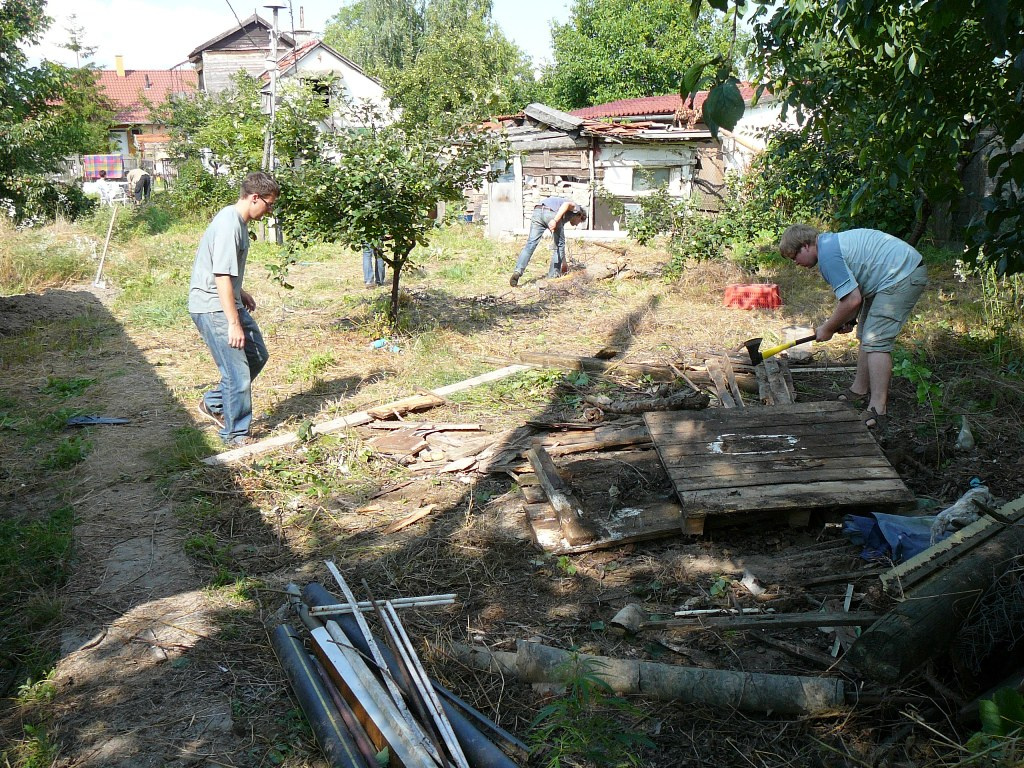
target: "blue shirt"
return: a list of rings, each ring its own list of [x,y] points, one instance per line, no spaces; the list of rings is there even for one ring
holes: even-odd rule
[[[817,239],[818,267],[823,278],[829,283],[837,298],[841,299],[859,287],[863,296],[870,297],[891,287],[910,276],[923,262],[921,254],[911,246],[898,238],[883,232],[871,229],[854,229],[838,233],[821,233]]]
[[[545,208],[557,213],[565,203],[569,203],[573,206],[570,210],[570,214],[580,212],[580,207],[572,201],[565,198],[557,197],[552,196],[544,199],[536,206]]]

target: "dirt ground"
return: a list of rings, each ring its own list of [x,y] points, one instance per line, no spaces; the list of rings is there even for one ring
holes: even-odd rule
[[[3,385],[11,396],[51,375],[88,376],[102,382],[87,404],[98,415],[131,415],[130,425],[91,428],[92,453],[58,482],[76,509],[74,574],[65,592],[55,699],[49,706],[51,740],[61,746],[56,766],[127,768],[206,766],[322,765],[267,641],[264,623],[281,605],[287,583],[329,582],[323,560],[332,557],[354,585],[365,582],[377,597],[456,592],[456,606],[404,613],[432,673],[452,690],[521,738],[548,695],[523,684],[466,668],[444,652],[450,643],[475,643],[510,651],[521,638],[590,653],[718,669],[816,675],[830,673],[758,641],[757,633],[643,633],[632,637],[610,631],[609,620],[627,602],[666,617],[683,607],[760,606],[791,612],[841,604],[845,584],[806,589],[809,578],[869,567],[840,535],[840,512],[814,513],[810,526],[794,529],[771,519],[747,519],[697,538],[675,537],[558,559],[532,548],[518,490],[505,475],[406,476],[401,468],[355,450],[368,431],[318,449],[301,446],[231,470],[188,470],[169,477],[155,471],[156,457],[170,453],[182,428],[207,429],[193,413],[196,396],[214,377],[198,339],[187,333],[140,329],[119,321],[111,307],[114,290],[79,287],[30,296],[0,298],[0,336],[10,337],[89,316],[92,330],[109,336],[101,354],[69,358],[40,353],[35,370]],[[644,716],[634,725],[655,742],[639,761],[645,766],[938,765],[948,757],[921,721],[962,740],[973,728],[953,725],[957,706],[994,680],[968,678],[947,661],[831,717],[795,718],[638,701]],[[528,279],[516,293],[499,286],[471,301],[490,326],[490,348],[476,350],[467,334],[459,354],[527,351],[545,346],[585,355],[604,343],[637,340],[626,358],[646,362],[705,354],[729,339],[756,335],[758,324],[786,319],[724,312],[706,287],[735,276],[707,274],[670,290],[653,278],[619,298],[611,281],[587,283],[578,271],[554,285]],[[402,362],[367,352],[366,336],[351,329],[352,304],[301,305],[264,309],[274,372],[257,385],[258,433],[265,436],[305,420],[322,420],[324,403],[354,411],[368,397],[381,402],[416,390],[402,381]],[[1018,396],[994,378],[958,370],[941,371],[947,392],[968,386],[994,413],[972,422],[979,446],[971,452],[955,452],[956,422],[937,428],[907,380],[894,380],[891,428],[878,441],[913,493],[942,505],[954,501],[977,475],[1005,500],[1024,495],[1024,464]],[[577,455],[563,465],[583,497],[596,504],[610,489],[635,499],[668,498],[672,492],[660,465],[631,462],[627,454]],[[430,421],[477,421],[494,433],[527,420],[581,420],[570,391],[546,404],[521,407],[513,390],[498,408],[465,397],[429,413]],[[376,484],[322,492],[270,493],[262,479],[329,465],[342,474],[355,461],[370,464]],[[312,389],[284,378],[290,359],[327,346],[337,350],[337,371]],[[441,327],[460,300],[442,292],[428,274],[409,281],[415,303]],[[8,474],[5,504],[43,508],[59,491],[39,481],[17,489]],[[838,386],[835,373],[796,376],[802,399],[823,399]],[[810,628],[774,636],[827,654],[835,636]],[[388,536],[381,529],[414,509],[433,504],[435,511],[422,522]],[[597,337],[587,308],[599,299],[615,329]],[[878,590],[858,588],[855,608],[885,609]],[[218,567],[246,577],[233,588],[211,588]],[[313,264],[297,284],[329,279],[334,265]],[[757,599],[737,583],[748,572],[756,575],[768,596]],[[700,296],[684,330],[672,310]],[[200,523],[216,543],[197,555],[195,532]],[[340,289],[355,294],[358,276],[353,268]],[[4,723],[8,737],[21,730],[17,713]],[[408,480],[399,490],[371,498],[377,489]],[[826,363],[850,362],[840,350]]]

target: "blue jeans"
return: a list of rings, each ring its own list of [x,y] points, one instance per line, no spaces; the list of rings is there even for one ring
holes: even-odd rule
[[[386,282],[386,264],[383,260],[372,247],[364,244],[362,253],[363,257],[363,268],[364,284],[369,285],[374,284],[383,286]]]
[[[515,272],[521,275],[525,272],[527,266],[549,225],[557,213],[546,208],[536,207],[532,216],[529,237],[517,260]],[[547,278],[560,277],[562,266],[565,260],[565,238],[563,221],[558,225],[553,233],[552,256]]]
[[[217,387],[204,394],[203,399],[207,407],[212,413],[222,416],[225,426],[219,433],[224,441],[230,443],[248,434],[252,419],[251,384],[268,361],[268,352],[259,328],[247,310],[239,307],[238,312],[245,336],[244,349],[231,348],[228,343],[228,325],[224,312],[192,313],[191,317],[208,347],[221,374],[221,380]]]

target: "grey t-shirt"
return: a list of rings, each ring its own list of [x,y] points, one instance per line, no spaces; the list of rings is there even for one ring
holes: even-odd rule
[[[242,307],[240,294],[249,246],[248,227],[232,205],[222,209],[214,218],[204,233],[197,250],[192,272],[187,311],[191,313],[206,313],[223,311],[216,289],[215,275],[231,275],[236,307]]]
[[[832,288],[837,298],[841,299],[858,287],[866,298],[895,285],[907,277],[922,264],[921,254],[911,246],[898,238],[878,230],[866,229],[856,229],[838,233],[822,233],[817,237],[819,271]]]

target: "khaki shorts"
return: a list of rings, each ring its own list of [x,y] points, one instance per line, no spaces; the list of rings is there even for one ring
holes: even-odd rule
[[[862,350],[869,352],[892,352],[895,338],[902,328],[928,282],[926,267],[922,264],[909,276],[895,285],[866,299],[859,314],[858,335]]]

